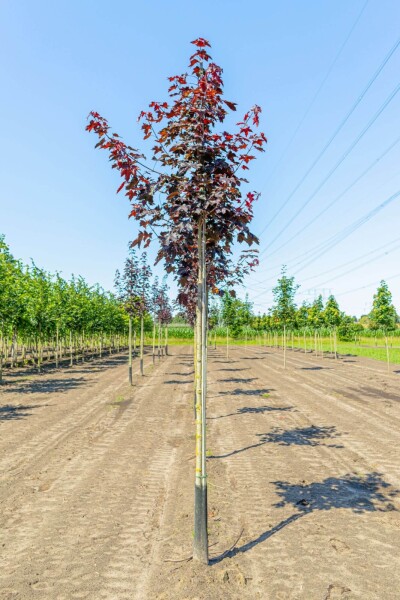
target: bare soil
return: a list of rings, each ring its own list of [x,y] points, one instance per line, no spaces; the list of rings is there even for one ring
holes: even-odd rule
[[[385,373],[385,364],[353,356],[337,360],[289,351],[285,370],[281,350],[241,347],[232,349],[228,360],[222,347],[209,352],[208,435],[210,566],[190,561],[193,524],[194,426],[193,421],[193,373],[190,347],[171,347],[169,356],[152,366],[150,357],[144,379],[137,375],[135,388],[127,385],[126,357],[121,355],[39,375],[14,374],[0,389],[0,452],[1,486],[0,599],[5,600],[138,600],[218,600],[222,599],[321,600],[398,600],[400,596],[400,372]]]

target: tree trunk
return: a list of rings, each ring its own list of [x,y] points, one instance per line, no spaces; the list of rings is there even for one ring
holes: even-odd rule
[[[337,350],[337,336],[336,327],[335,327],[333,336],[334,338],[334,351],[335,359],[336,361],[338,357]]]
[[[207,367],[206,363],[207,357],[207,301],[205,247],[205,225],[202,221],[199,225],[198,248],[199,259],[198,280],[198,294],[196,312],[196,329],[197,335],[196,362],[197,366],[196,373],[196,458],[195,481],[195,505],[193,558],[208,565],[207,501],[206,454],[206,383]]]
[[[59,326],[57,323],[56,330],[56,342],[55,355],[56,369],[58,369],[59,365]]]
[[[167,357],[168,355],[168,325],[166,325],[165,330],[165,353]]]
[[[196,419],[197,395],[198,372],[197,355],[197,323],[196,321],[194,328],[194,341],[193,350],[194,372],[194,401],[193,405],[194,411],[194,417],[196,423]]]
[[[390,372],[390,360],[389,351],[388,338],[386,334],[385,335],[385,344],[386,348],[387,366],[387,371]]]
[[[0,343],[0,383],[4,382],[3,381],[3,360],[4,342],[3,331],[1,332]]]
[[[14,366],[16,349],[15,348],[16,336],[16,332],[14,331],[12,335],[11,349],[10,352],[10,368],[12,369]]]
[[[72,368],[73,364],[73,354],[72,337],[72,331],[70,330],[69,340],[70,344],[70,365]]]
[[[229,358],[229,328],[227,325],[226,330],[226,358]]]
[[[41,373],[42,352],[42,344],[40,336],[40,334],[39,333],[39,338],[37,342],[37,364],[38,372]]]
[[[129,324],[128,345],[128,373],[129,383],[132,387],[133,382],[132,373],[132,317],[133,316],[129,315]]]
[[[144,362],[144,317],[145,316],[141,315],[140,322],[140,370],[141,376],[144,376],[144,370],[143,366]]]
[[[283,334],[283,347],[284,363],[284,367],[286,370],[286,325],[284,325]]]
[[[152,352],[153,366],[155,362],[155,344],[156,332],[156,328],[155,319],[153,322],[153,347]]]

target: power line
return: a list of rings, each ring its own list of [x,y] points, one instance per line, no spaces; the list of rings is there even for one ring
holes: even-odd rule
[[[359,287],[348,290],[335,295],[339,296],[346,295],[346,294],[365,289],[374,285],[381,284],[379,283],[383,280],[381,279]],[[396,274],[389,277],[384,278],[384,281],[389,281],[398,277],[400,277],[400,272]]]
[[[385,248],[400,240],[400,237],[399,237],[375,249],[363,254],[356,258],[346,262],[329,270],[325,270],[323,274],[314,275],[302,280],[307,281],[320,277],[321,275],[325,275],[334,271],[342,268],[360,260]],[[383,255],[387,254],[395,250],[397,247],[393,249],[383,253]],[[375,257],[370,260],[375,260],[381,256]]]
[[[327,240],[316,246],[307,253],[314,253],[313,257],[296,271],[294,272],[294,276],[312,263],[345,239],[360,227],[367,222],[382,210],[394,201],[400,196],[400,189],[383,202],[342,230]],[[256,298],[268,290],[263,290],[254,298]]]
[[[264,186],[265,190],[266,185],[279,166],[286,155],[294,140],[298,132],[303,124],[315,102],[323,88],[332,71],[343,51],[345,47],[367,6],[370,0],[366,0],[344,41],[340,47],[335,57],[318,88],[302,117],[284,150],[277,162],[268,176]]]
[[[318,258],[319,258],[339,243],[345,239],[360,227],[367,222],[383,209],[390,204],[400,196],[400,189],[383,202],[362,217],[355,221],[339,233],[331,237],[328,241],[323,244],[320,252],[318,253],[295,272],[296,274],[314,262]]]
[[[287,262],[285,260],[285,264],[289,264],[290,268],[295,268],[296,266],[301,264],[304,260],[308,260],[308,257],[319,250],[323,248],[326,243],[326,240],[317,245],[303,252]],[[269,281],[271,281],[276,277],[272,276],[261,281],[254,281],[254,283],[259,284],[264,284]],[[342,196],[348,191],[361,176],[359,176],[355,182],[354,182],[339,195]],[[280,267],[282,263],[266,269],[269,271],[276,271],[276,269]],[[393,179],[398,176],[398,172],[396,172],[389,179],[384,182],[385,185]],[[302,233],[305,228],[309,227],[307,223],[298,233]],[[269,256],[275,254],[277,250],[269,254]],[[394,143],[396,143],[400,140],[400,136],[399,139]],[[337,198],[333,200],[335,201],[339,198]],[[383,186],[379,186],[379,188]],[[376,251],[380,249],[378,248]],[[310,278],[314,278],[314,276]]]
[[[393,240],[382,245],[349,261],[337,266],[316,275],[313,275],[302,280],[304,282],[321,277],[321,276],[341,269],[347,266],[374,254],[387,247],[399,241],[400,241],[400,237],[398,237]],[[376,257],[373,257],[369,262],[373,261],[396,250],[400,246],[396,246],[396,247],[389,250]],[[247,285],[245,287],[254,291],[258,291],[260,290]],[[342,273],[332,279],[334,280],[348,273]],[[267,281],[275,279],[275,276],[261,282],[264,283]],[[362,267],[364,265],[359,265],[351,270],[355,270]]]
[[[361,140],[380,115],[395,97],[400,90],[400,84],[398,84],[389,95],[374,115],[352,143],[349,146],[341,157],[335,164],[314,191],[300,207],[291,218],[264,249],[259,256],[263,255],[280,236],[284,232],[311,201],[317,194],[338,168]]]
[[[272,252],[268,256],[272,256],[300,235],[325,213],[359,182],[370,170],[377,165],[379,161],[387,155],[400,141],[400,136],[398,136],[396,140],[376,159],[343,191],[337,196],[326,206],[305,225],[298,230],[287,240]]]
[[[306,178],[325,153],[333,141],[349,119],[366,94],[377,78],[400,44],[400,39],[399,37],[394,45],[386,55],[384,59],[352,106],[322,149],[312,163],[285,201],[259,234],[260,236],[266,230],[285,207],[302,184]]]
[[[366,265],[392,253],[400,248],[400,245],[396,246],[390,250],[386,251],[375,257],[370,259],[363,263],[352,268],[321,283],[318,285],[324,285],[342,277],[361,268]]]

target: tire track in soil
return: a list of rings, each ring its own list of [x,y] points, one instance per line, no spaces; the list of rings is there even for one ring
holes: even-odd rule
[[[7,445],[7,451],[3,450],[4,457],[0,467],[5,474],[3,489],[0,493],[0,503],[4,494],[12,506],[9,489],[12,484],[14,498],[23,492],[30,494],[37,489],[54,481],[60,476],[58,458],[67,453],[70,464],[63,465],[71,472],[82,458],[75,449],[79,448],[79,452],[86,451],[116,419],[113,413],[105,409],[110,408],[110,401],[115,400],[115,394],[119,391],[131,393],[125,381],[126,365],[119,365],[107,371],[107,383],[101,378],[96,381],[96,371],[89,371],[87,388],[75,398],[74,395],[67,397],[63,394],[52,398],[54,409],[49,417],[45,427],[39,415],[35,415],[36,423],[31,421],[32,417],[28,417],[30,428],[25,436],[26,440],[21,439],[15,448],[15,434],[10,445],[9,436],[2,436]],[[40,394],[35,393],[35,402],[40,401]],[[6,422],[3,426],[14,427],[11,422]],[[49,462],[49,453],[52,453],[52,462]],[[65,373],[67,382],[69,377]]]
[[[209,446],[215,456],[233,453],[225,458],[208,460],[209,479],[211,556],[221,556],[244,528],[235,552],[208,567],[187,562],[171,565],[165,558],[178,559],[191,551],[193,493],[192,426],[192,385],[187,376],[193,367],[187,349],[176,351],[176,355],[162,363],[133,400],[111,408],[101,419],[95,411],[81,432],[79,428],[59,445],[59,455],[51,454],[49,471],[40,473],[42,489],[18,498],[21,521],[14,520],[8,548],[14,556],[0,572],[5,584],[2,599],[66,600],[84,598],[100,600],[150,599],[167,600],[228,600],[270,598],[275,600],[394,599],[399,582],[400,525],[397,513],[379,511],[357,514],[348,509],[316,510],[303,514],[296,505],[275,506],[279,500],[273,481],[310,484],[352,472],[356,458],[358,469],[368,471],[374,439],[383,433],[363,404],[329,395],[329,382],[314,372],[299,375],[274,365],[272,355],[243,354],[235,348],[228,362],[220,351],[210,352],[209,403]],[[258,435],[307,427],[311,424],[336,427],[342,436],[332,440],[345,448],[330,448],[331,439],[320,440],[318,445],[281,445],[264,441]],[[75,443],[83,449],[67,463],[65,458]],[[88,443],[85,436],[91,425],[98,427]],[[263,409],[257,412],[236,413],[242,407]],[[262,398],[257,390],[272,389],[269,398]],[[54,482],[48,478],[57,468],[61,471]],[[223,373],[228,366],[238,372]],[[109,401],[116,388],[108,389]],[[346,404],[358,410],[343,410]],[[101,407],[107,407],[107,393]],[[292,406],[294,410],[275,410]],[[34,536],[30,525],[35,520]]]
[[[12,495],[12,504],[5,513],[12,515],[4,530],[4,557],[0,563],[5,597],[66,600],[72,598],[130,599],[146,567],[163,509],[166,481],[173,464],[174,455],[167,435],[159,436],[165,427],[165,416],[170,414],[169,386],[163,387],[162,381],[174,367],[179,355],[165,360],[149,379],[151,385],[144,385],[133,391],[133,402],[112,409],[115,414],[104,419],[100,433],[88,443],[76,436],[81,426],[81,437],[90,425],[90,418],[78,424],[76,411],[73,419],[66,420],[76,424],[70,428],[74,443],[80,444],[77,452],[71,461],[57,462],[49,471],[59,469],[58,477],[37,490],[35,494],[25,495],[15,505],[16,495]],[[132,394],[125,384],[117,383],[126,367],[117,369],[98,403],[98,410],[103,411],[107,400],[113,399],[116,390],[120,389]],[[63,445],[68,446],[68,433],[64,430]],[[100,416],[93,411],[92,419],[97,425]],[[55,427],[55,436],[60,447],[59,430]],[[161,379],[155,398],[154,383]]]
[[[238,546],[251,555],[254,583],[260,594],[270,593],[273,598],[310,600],[333,596],[353,587],[352,595],[339,597],[373,599],[380,597],[384,588],[385,598],[394,598],[382,573],[370,588],[365,585],[365,564],[371,563],[370,554],[363,550],[368,539],[372,554],[384,551],[387,561],[392,560],[400,546],[400,540],[389,543],[393,519],[387,524],[387,517],[393,513],[371,513],[354,517],[354,513],[346,509],[326,511],[322,519],[320,511],[301,515],[286,526],[285,520],[299,513],[296,507],[273,508],[278,499],[271,489],[270,482],[276,480],[307,483],[352,472],[354,468],[354,456],[368,471],[368,461],[358,454],[371,444],[348,447],[348,438],[343,439],[344,448],[329,448],[329,439],[316,446],[267,444],[257,446],[256,433],[272,433],[274,428],[287,429],[306,427],[315,422],[322,425],[334,425],[331,415],[324,412],[325,402],[321,402],[321,391],[310,386],[306,396],[299,389],[298,381],[282,369],[278,369],[272,364],[265,373],[265,361],[254,360],[247,379],[257,376],[257,380],[246,383],[246,393],[240,396],[223,397],[218,412],[229,415],[244,404],[261,407],[267,402],[256,393],[251,394],[252,389],[274,388],[268,403],[275,407],[292,405],[297,411],[269,411],[229,416],[223,419],[214,441],[221,456],[245,448],[249,448],[222,459],[227,465],[229,480],[234,483],[234,498],[226,517],[240,510],[235,525],[242,520],[246,535]],[[240,367],[245,363],[239,348],[231,354]],[[347,542],[335,537],[349,539],[349,528],[353,539],[359,543],[352,548]],[[353,569],[349,569],[347,552],[351,550],[354,556]],[[262,542],[246,549],[248,539]],[[270,534],[279,522],[284,524],[282,528]],[[317,397],[315,403],[309,403],[312,393]],[[354,414],[350,413],[349,426],[354,422]],[[213,380],[212,389],[218,388],[218,381]],[[359,409],[358,418],[363,419],[363,409]],[[318,572],[315,572],[314,560],[318,560]],[[296,531],[296,540],[293,544],[292,531]],[[346,587],[345,582],[352,581],[352,586]],[[399,529],[398,517],[394,526]],[[371,589],[375,586],[378,595]]]
[[[400,481],[398,467],[398,453],[396,449],[399,435],[400,412],[397,406],[393,406],[395,412],[388,413],[371,408],[372,400],[367,403],[346,395],[346,384],[357,385],[357,381],[353,378],[331,370],[312,371],[307,374],[297,368],[294,377],[290,370],[290,364],[288,360],[289,373],[285,372],[285,380],[301,387],[308,392],[308,404],[312,414],[316,412],[323,414],[327,422],[337,422],[342,431],[347,431],[346,438],[346,447],[354,450],[355,456],[354,461],[359,466],[372,470],[384,472],[391,483],[395,486],[400,487]],[[342,394],[331,395],[332,389],[331,377],[335,381],[342,382]],[[278,368],[267,360],[264,364],[269,369],[273,370]],[[392,392],[394,397],[400,392],[399,387]],[[296,366],[304,364],[303,361],[296,359]],[[321,404],[321,390],[325,401]],[[274,354],[274,358],[278,359],[279,355]],[[377,395],[379,390],[375,388]]]

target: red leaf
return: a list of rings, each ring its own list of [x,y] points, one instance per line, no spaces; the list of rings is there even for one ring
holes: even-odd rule
[[[232,111],[236,111],[236,107],[237,103],[229,102],[231,101],[224,100],[224,102]]]
[[[119,193],[125,185],[125,182],[124,182],[118,187],[120,188],[118,188],[116,193]]]
[[[191,42],[193,44],[197,46],[198,47],[211,47],[208,41],[203,38],[199,38]]]

